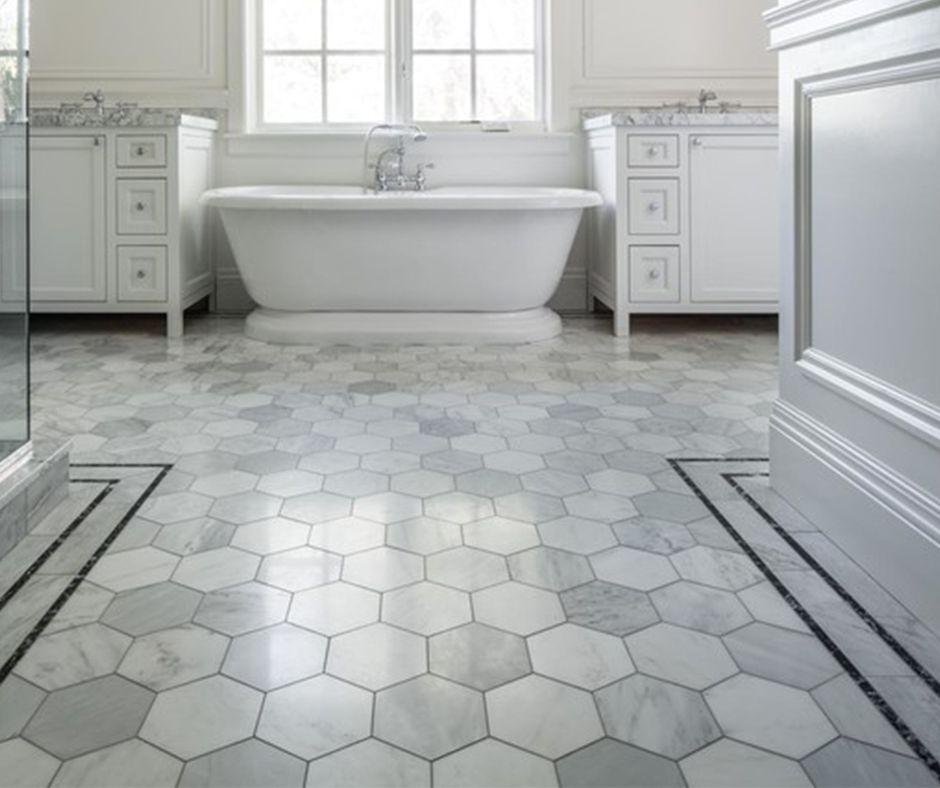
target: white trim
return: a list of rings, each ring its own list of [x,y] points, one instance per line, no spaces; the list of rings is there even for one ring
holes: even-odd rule
[[[775,403],[770,427],[794,443],[815,459],[850,482],[883,507],[940,547],[940,500],[870,454],[864,451],[797,408],[783,401]]]
[[[915,437],[940,447],[940,408],[916,396],[846,363],[822,351],[810,348],[806,350],[796,365],[808,377],[847,398],[871,412],[893,423]]]
[[[937,0],[882,0],[881,5],[866,13],[853,13],[847,6],[858,4],[858,0],[800,0],[765,11],[764,19],[772,34],[770,51],[778,51],[831,37],[926,9],[938,5]],[[828,24],[813,23],[803,32],[806,21],[810,17],[832,12],[832,21]],[[794,26],[792,32],[785,29],[789,24]]]

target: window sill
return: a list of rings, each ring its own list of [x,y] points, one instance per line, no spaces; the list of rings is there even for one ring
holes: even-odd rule
[[[428,129],[428,140],[417,147],[425,155],[474,157],[565,156],[570,154],[575,143],[575,132],[522,131],[494,132]],[[307,130],[301,131],[234,133],[225,134],[226,149],[229,156],[260,157],[361,157],[366,132],[358,130]],[[377,150],[382,145],[381,138],[374,141]]]

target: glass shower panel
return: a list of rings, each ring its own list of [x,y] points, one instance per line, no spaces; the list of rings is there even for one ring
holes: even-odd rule
[[[0,0],[0,466],[29,441],[28,230],[28,129],[27,77],[28,69],[28,0]]]

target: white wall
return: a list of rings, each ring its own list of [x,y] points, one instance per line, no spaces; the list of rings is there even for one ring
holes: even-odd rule
[[[773,104],[775,92],[774,60],[766,51],[766,32],[760,16],[770,0],[551,0],[550,136],[436,136],[423,147],[422,155],[438,164],[433,176],[438,183],[581,185],[585,184],[584,151],[578,125],[580,108],[693,100],[701,86],[713,87],[723,99],[754,104]],[[239,36],[241,0],[33,0],[33,101],[41,105],[74,99],[89,88],[102,87],[111,100],[128,100],[151,106],[213,107],[239,117],[242,61]],[[360,175],[360,140],[336,135],[321,139],[253,140],[233,136],[222,142],[217,170],[222,185],[307,181],[353,183]],[[575,248],[556,306],[574,310],[586,307],[586,250],[582,239]],[[218,244],[223,306],[234,306],[243,298],[225,243]]]
[[[781,48],[781,147],[785,171],[782,232],[781,398],[775,408],[771,433],[771,479],[774,486],[924,621],[940,633],[940,356],[937,346],[940,329],[937,207],[940,203],[940,151],[934,131],[940,124],[940,62],[935,45],[940,38],[940,2],[925,3],[912,10],[904,0],[850,0],[837,4],[818,0],[773,13],[774,39]]]

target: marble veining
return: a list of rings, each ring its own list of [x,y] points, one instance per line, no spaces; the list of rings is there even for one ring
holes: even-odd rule
[[[132,128],[189,126],[210,129],[219,128],[215,113],[209,110],[123,107],[105,108],[102,114],[90,107],[56,108],[37,108],[32,109],[30,113],[30,124],[35,128]]]
[[[618,127],[719,127],[753,126],[776,127],[780,121],[776,108],[743,108],[725,112],[711,111],[700,113],[694,110],[685,111],[665,108],[623,108],[625,109],[590,110],[583,113],[583,129],[589,131],[611,126]]]

